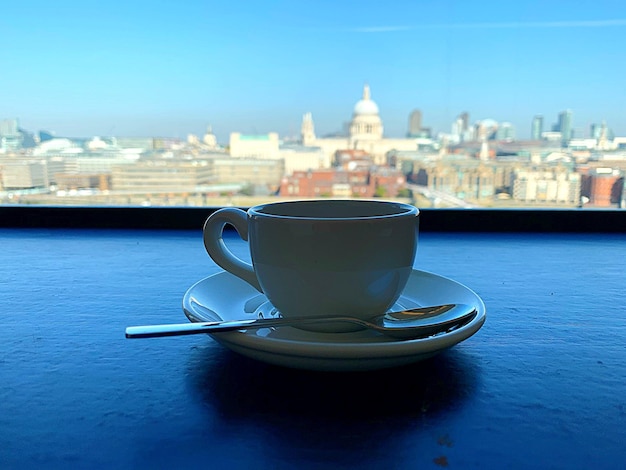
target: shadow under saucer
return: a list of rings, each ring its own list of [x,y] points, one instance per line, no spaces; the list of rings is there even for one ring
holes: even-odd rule
[[[424,361],[404,367],[364,372],[314,372],[279,367],[257,362],[225,350],[216,355],[212,346],[195,349],[188,365],[189,385],[193,395],[201,401],[208,414],[208,422],[243,433],[251,432],[257,434],[257,441],[268,440],[266,452],[277,452],[275,439],[280,438],[280,453],[295,453],[299,459],[302,453],[314,452],[331,453],[334,461],[353,452],[389,452],[408,435],[427,430],[458,409],[473,396],[480,379],[479,361],[458,348],[452,349]]]

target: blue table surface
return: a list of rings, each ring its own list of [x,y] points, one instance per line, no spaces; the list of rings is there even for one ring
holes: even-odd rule
[[[626,468],[626,235],[421,234],[416,267],[455,279],[477,292],[487,304],[487,322],[476,335],[434,358],[402,368],[356,373],[309,372],[271,366],[236,355],[205,335],[128,341],[124,336],[125,326],[186,321],[181,310],[182,295],[194,282],[219,271],[205,253],[199,231],[0,229],[0,305],[0,468],[379,468]],[[234,251],[244,253],[247,246],[234,235],[226,236]]]

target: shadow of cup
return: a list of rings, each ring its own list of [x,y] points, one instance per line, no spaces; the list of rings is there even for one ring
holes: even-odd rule
[[[190,386],[195,397],[203,402],[203,407],[210,415],[210,422],[225,427],[234,426],[241,432],[253,432],[258,440],[268,439],[267,446],[275,445],[274,439],[279,435],[281,452],[293,452],[319,450],[324,452],[373,451],[373,446],[388,450],[410,433],[418,433],[437,423],[439,419],[457,411],[471,398],[477,388],[480,376],[480,369],[476,359],[457,349],[447,351],[427,360],[409,366],[376,371],[344,373],[302,371],[263,364],[225,350],[218,352],[212,345],[197,350],[190,360],[189,367]]]

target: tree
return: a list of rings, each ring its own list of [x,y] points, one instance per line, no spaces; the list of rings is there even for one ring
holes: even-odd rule
[[[412,197],[412,192],[410,189],[406,188],[402,188],[398,190],[397,197],[400,198],[404,198],[408,199]]]
[[[387,195],[387,191],[385,187],[381,186],[377,186],[374,193],[374,197],[386,197]]]

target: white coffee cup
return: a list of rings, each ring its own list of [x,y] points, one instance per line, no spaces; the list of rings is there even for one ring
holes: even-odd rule
[[[361,200],[306,200],[264,204],[253,207],[246,212],[235,208],[224,208],[215,212],[206,220],[203,233],[204,245],[209,255],[220,267],[244,280],[267,296],[284,317],[348,315],[366,319],[385,312],[395,303],[405,286],[412,270],[418,242],[419,210],[413,206],[396,202]],[[252,265],[234,256],[224,243],[222,236],[225,224],[231,224],[243,239],[249,242]]]

